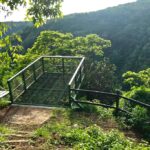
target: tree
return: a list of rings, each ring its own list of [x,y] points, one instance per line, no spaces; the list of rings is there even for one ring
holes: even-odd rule
[[[73,38],[73,35],[70,33],[63,33],[56,31],[45,31],[41,32],[39,36],[33,45],[33,47],[27,51],[29,51],[29,53],[36,55],[34,54],[39,55],[71,55],[72,51],[71,53],[71,46],[70,46],[72,38]]]
[[[111,42],[102,38],[95,34],[90,34],[85,36],[75,37],[70,33],[63,33],[56,31],[43,31],[37,39],[33,45],[33,47],[28,50],[28,54],[33,55],[76,55],[85,56],[86,58],[85,66],[86,74],[84,82],[84,87],[90,89],[100,90],[107,91],[111,91],[114,89],[115,85],[115,79],[114,75],[115,69],[116,69],[114,65],[109,62],[109,60],[103,57],[104,49],[111,46]]]
[[[143,86],[149,88],[150,88],[150,77],[149,79],[150,75],[150,68],[149,68],[145,70],[143,70],[141,71],[136,73],[136,72],[129,71],[125,73],[124,73],[122,77],[123,77],[123,90],[128,91],[132,90],[132,88],[137,87]]]
[[[143,102],[147,104],[150,104],[150,68],[148,68],[148,69],[137,72],[138,73],[129,71],[124,74],[123,75],[123,82],[124,96]],[[128,101],[124,102],[124,106],[131,112],[131,115],[126,118],[130,124],[132,126],[139,131],[141,131],[143,136],[145,134],[146,137],[149,137],[150,128],[149,124],[150,116],[150,110],[147,108],[137,105],[136,104],[129,101],[127,102]]]
[[[27,13],[26,15],[28,20],[33,21],[33,23],[37,26],[38,26],[46,22],[47,19],[52,18],[60,17],[62,14],[61,9],[60,11],[61,5],[61,4],[63,0],[29,0],[28,4],[26,1],[27,0],[0,0],[0,12],[4,11],[5,13],[6,11],[6,16],[8,15],[18,8],[18,7],[23,6],[25,7],[28,6],[27,9]]]
[[[111,90],[111,92],[115,90],[115,83],[116,85],[115,80],[116,82],[115,76],[115,72],[116,68],[114,64],[111,64],[108,58],[103,58],[99,61],[96,61],[91,67],[90,69],[89,66],[87,66],[88,68],[86,72],[86,76],[84,85],[86,89],[89,89],[103,91],[110,92]]]
[[[0,0],[0,13],[3,12],[5,12],[6,16],[10,15],[11,13],[19,7],[22,6],[28,6],[27,8],[27,12],[26,17],[29,21],[33,21],[34,25],[37,27],[41,25],[47,21],[47,19],[52,18],[60,17],[62,14],[62,12],[60,11],[62,0],[48,0],[50,1],[44,0],[29,0],[28,4],[26,1],[27,0]],[[6,37],[5,33],[9,27],[4,23],[1,23],[0,21],[0,38],[1,36],[0,43],[0,50],[3,51],[0,55],[1,60],[0,61],[0,85],[4,84],[3,83],[3,78],[5,78],[7,79],[10,73],[12,75],[13,73],[14,65],[18,65],[17,66],[15,69],[16,70],[24,66],[22,62],[26,62],[25,59],[30,60],[27,54],[24,56],[19,54],[23,53],[20,51],[23,50],[22,46],[17,43],[20,42],[21,42],[21,38],[19,36],[15,35],[7,35]]]
[[[40,54],[58,55],[82,55],[87,57],[88,59],[93,61],[96,57],[100,57],[103,56],[103,50],[106,48],[111,46],[111,42],[102,38],[95,34],[90,34],[86,36],[75,37],[70,33],[63,33],[56,31],[42,31],[39,36],[33,45],[34,46],[30,49],[29,50],[30,53],[35,54]]]

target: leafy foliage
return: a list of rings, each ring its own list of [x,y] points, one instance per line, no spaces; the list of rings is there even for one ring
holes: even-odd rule
[[[103,50],[111,46],[111,42],[102,38],[95,34],[90,34],[85,36],[75,37],[70,33],[63,33],[56,31],[43,31],[37,39],[33,46],[33,47],[28,50],[29,54],[34,55],[47,55],[45,54],[52,55],[81,55],[86,57],[86,72],[87,76],[85,77],[84,86],[86,88],[107,91],[113,91],[111,90],[115,87],[115,83],[114,76],[115,66],[109,62],[109,60],[105,58],[103,58]]]
[[[84,37],[75,37],[70,33],[64,33],[66,34],[56,31],[45,31],[41,32],[39,37],[37,39],[33,46],[29,51],[32,53],[36,54],[36,53],[40,54],[59,55],[83,55],[89,57],[87,58],[91,58],[91,56],[96,55],[102,56],[103,54],[103,49],[104,49],[111,46],[110,41],[100,38],[99,36],[95,34],[91,34]]]
[[[85,118],[89,118],[92,114],[93,113],[88,113],[86,117],[82,114],[82,118],[77,117],[82,112],[75,112],[76,116],[76,117],[72,114],[69,113],[65,114],[62,111],[61,114],[62,115],[61,118],[60,123],[57,122],[58,118],[57,117],[59,116],[60,112],[58,111],[53,117],[53,119],[51,123],[50,122],[44,126],[38,129],[37,130],[35,134],[36,138],[41,137],[43,137],[46,141],[44,145],[42,146],[46,149],[57,149],[57,147],[62,147],[66,149],[85,150],[83,149],[89,150],[94,149],[102,149],[106,150],[110,149],[114,150],[118,149],[120,150],[129,149],[136,149],[134,150],[141,149],[149,149],[148,145],[144,143],[140,144],[138,144],[134,142],[130,139],[125,138],[123,134],[120,132],[116,130],[106,131],[104,132],[100,126],[95,121],[95,125],[94,120],[90,126],[90,123],[84,120]],[[98,114],[100,115],[94,116],[91,118],[96,118],[103,113],[103,111]],[[81,119],[82,123],[77,121]],[[74,120],[70,119],[73,118]]]
[[[35,26],[37,27],[44,23],[45,23],[48,18],[53,18],[60,17],[62,14],[60,10],[61,6],[62,0],[54,0],[56,1],[51,0],[47,1],[47,0],[29,0],[28,2],[25,0],[0,0],[0,11],[2,11],[6,12],[6,16],[9,15],[20,6],[24,6],[24,7],[28,5],[27,10],[27,19],[34,22]]]
[[[149,52],[150,42],[150,30],[149,26],[150,22],[150,12],[148,11],[150,8],[150,1],[146,0],[142,0],[133,3],[121,5],[116,7],[89,13],[73,14],[66,16],[62,19],[56,20],[50,20],[42,27],[36,30],[29,27],[28,30],[25,29],[22,35],[27,34],[29,35],[24,38],[24,47],[32,47],[32,45],[41,31],[46,30],[55,30],[63,32],[70,32],[76,36],[82,36],[93,33],[107,39],[110,39],[112,43],[112,47],[105,50],[105,56],[110,58],[111,62],[112,62],[117,66],[118,72],[120,75],[125,72],[129,70],[135,71],[139,71],[148,68],[150,65],[149,56],[150,58],[150,50]]]
[[[114,91],[116,87],[116,83],[115,72],[116,68],[115,65],[110,63],[109,59],[105,58],[98,61],[94,62],[92,66],[90,68],[88,64],[87,66],[86,74],[85,78],[86,82],[84,83],[83,83],[86,89],[90,89],[104,91],[110,92],[108,91]]]
[[[150,68],[146,69],[137,73],[129,71],[127,73],[123,74],[124,81],[123,82],[124,84],[123,89],[125,90],[124,95],[127,97],[138,100],[147,104],[150,104],[150,78],[149,80],[150,74]],[[125,103],[126,107],[131,111],[131,116],[128,116],[127,119],[131,125],[140,131],[144,133],[142,134],[145,135],[148,139],[150,135],[146,134],[150,132],[149,119],[150,119],[149,115],[150,113],[149,109],[144,108],[139,106],[132,103]]]
[[[127,72],[123,74],[123,80],[124,78],[123,85],[124,85],[123,88],[124,90],[128,91],[132,89],[134,87],[144,86],[145,87],[150,88],[150,77],[149,79],[150,75],[150,68],[147,69],[142,71],[141,71],[137,73],[130,71]]]

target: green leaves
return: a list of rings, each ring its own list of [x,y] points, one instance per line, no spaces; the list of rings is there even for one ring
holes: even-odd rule
[[[123,74],[123,80],[124,78],[123,85],[123,89],[125,90],[124,95],[125,96],[133,99],[138,100],[144,103],[149,104],[150,104],[150,68],[147,69],[136,73],[129,71]],[[148,124],[150,118],[149,115],[150,112],[149,109],[141,107],[132,103],[129,102],[125,103],[125,105],[130,111],[131,109],[131,115],[128,119],[127,117],[129,124],[139,130],[140,133],[141,131],[143,135],[147,135],[145,137],[149,138],[149,136],[150,135],[146,134],[150,132],[149,122]]]
[[[125,91],[126,89],[127,91],[133,88],[134,87],[144,86],[150,88],[150,68],[147,69],[142,71],[141,71],[137,73],[129,71],[123,74],[123,78],[124,80],[123,82],[124,86],[123,86]]]
[[[110,47],[111,44],[109,40],[106,40],[101,38],[97,35],[95,34],[91,34],[84,37],[72,37],[74,36],[70,33],[63,33],[55,31],[45,31],[41,32],[39,37],[37,39],[32,48],[29,50],[31,53],[57,55],[83,55],[89,58],[96,56],[103,56],[103,49],[109,47]]]
[[[77,127],[63,126],[56,130],[55,131],[50,138],[47,143],[50,145],[51,144],[56,146],[55,149],[58,145],[60,146],[62,145],[63,147],[70,148],[76,150],[126,150],[124,149],[131,150],[143,149],[144,148],[149,149],[148,145],[140,144],[135,143],[130,140],[126,139],[123,134],[116,130],[112,130],[108,132],[104,132],[100,127],[95,124],[88,127],[81,128]],[[42,129],[43,131],[46,130],[48,131],[48,129]]]
[[[9,27],[4,23],[0,22],[0,37],[2,37],[4,33],[8,30]],[[1,38],[0,41],[1,43]],[[0,45],[0,47],[1,47],[1,46]]]
[[[21,6],[26,7],[27,7],[26,19],[33,22],[36,27],[38,27],[45,23],[48,20],[46,19],[61,17],[62,15],[62,13],[60,9],[61,8],[61,4],[63,0],[29,0],[28,4],[26,0],[0,0],[0,6],[3,5],[0,8],[0,11],[4,11],[8,13],[11,12],[12,12]]]
[[[30,0],[29,3],[30,6],[29,7],[27,11],[27,19],[32,20],[36,27],[38,27],[42,24],[44,24],[47,20],[49,18],[56,18],[62,16],[62,12],[60,11],[62,0],[48,0],[50,1],[46,0]]]

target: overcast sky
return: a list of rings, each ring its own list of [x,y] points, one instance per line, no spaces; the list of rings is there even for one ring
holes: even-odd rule
[[[86,12],[94,11],[107,8],[108,7],[117,6],[117,5],[131,2],[135,2],[137,0],[64,0],[63,4],[62,5],[62,10],[64,14],[64,15],[73,13]],[[19,10],[14,12],[10,17],[5,18],[3,14],[1,12],[0,17],[0,21],[23,21],[25,17],[25,9],[21,8]]]

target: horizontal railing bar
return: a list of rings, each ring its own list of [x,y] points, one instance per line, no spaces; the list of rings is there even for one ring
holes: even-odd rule
[[[145,103],[141,102],[140,101],[129,98],[119,95],[119,97],[125,99],[129,101],[140,105],[145,107],[150,108],[150,105]]]
[[[82,59],[79,64],[71,79],[72,80],[70,80],[68,85],[70,86],[75,78],[75,77],[83,63],[85,59],[85,57],[82,57]]]
[[[128,111],[120,108],[118,108],[118,110],[124,112],[128,114],[132,114]]]
[[[116,109],[116,107],[110,105],[98,103],[94,103],[87,101],[83,101],[73,100],[74,102],[79,103],[88,104],[97,105],[109,108],[113,108]]]
[[[9,79],[8,78],[8,82],[12,80],[16,77],[22,73],[31,66],[35,63],[42,58],[66,58],[77,59],[81,59],[84,57],[74,56],[42,56],[38,58],[27,66],[16,74],[12,77]]]
[[[9,95],[9,91],[6,91],[4,94],[0,95],[0,99],[1,99],[8,96]]]
[[[84,92],[87,93],[85,92],[92,93],[101,94],[113,96],[122,98],[129,101],[142,106],[145,107],[150,108],[150,105],[136,100],[129,98],[119,95],[112,93],[97,91],[91,90],[77,89],[69,89],[72,91],[80,92]]]
[[[38,58],[34,61],[28,65],[23,69],[16,74],[12,77],[9,79],[8,78],[8,82],[9,82],[18,76],[30,67],[35,63],[41,59],[43,57],[40,57]]]
[[[119,95],[112,93],[106,92],[96,91],[92,90],[78,89],[70,89],[70,90],[79,92],[88,93],[102,94],[113,96],[117,97]]]
[[[60,58],[73,59],[82,59],[84,57],[80,56],[60,56],[62,55],[54,56],[48,56],[44,55],[41,57],[46,58]]]

